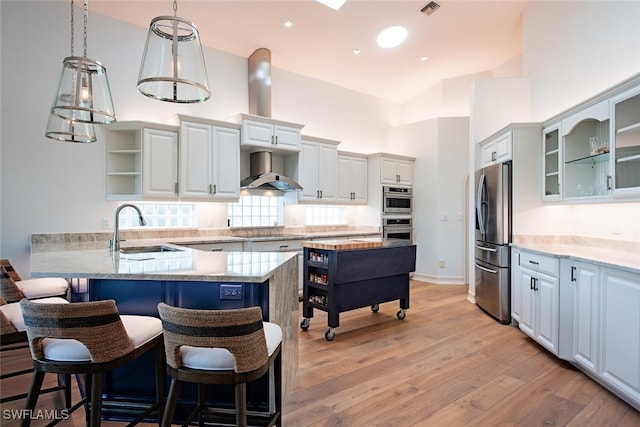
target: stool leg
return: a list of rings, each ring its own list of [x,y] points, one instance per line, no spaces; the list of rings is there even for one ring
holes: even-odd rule
[[[203,412],[205,408],[205,389],[204,384],[198,384],[198,404],[197,408],[198,412],[198,423],[199,427],[203,427],[204,425]]]
[[[99,427],[101,420],[102,392],[102,381],[103,377],[102,373],[96,373],[92,375],[91,393],[90,416],[90,427]]]
[[[277,415],[275,419],[274,418],[275,425],[282,426],[282,352],[280,351],[276,358],[274,365],[274,380],[275,392],[274,390],[275,398],[275,408]]]
[[[239,383],[235,385],[235,393],[236,415],[236,426],[241,427],[247,427],[246,401],[246,383]]]
[[[165,378],[164,369],[165,365],[164,354],[164,348],[162,344],[161,344],[156,347],[155,362],[156,390],[156,401],[158,405],[158,420],[160,426],[161,424],[163,415],[164,407]]]
[[[44,379],[45,373],[36,369],[33,373],[32,379],[26,402],[25,409],[25,418],[21,422],[21,427],[26,427],[30,426],[31,420],[31,414],[35,408]]]
[[[170,427],[174,417],[175,408],[179,394],[181,383],[178,379],[173,378],[170,386],[169,393],[164,412],[161,424],[162,427]]]

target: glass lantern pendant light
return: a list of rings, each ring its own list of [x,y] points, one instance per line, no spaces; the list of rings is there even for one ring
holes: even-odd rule
[[[74,56],[74,33],[73,0],[71,0],[71,55],[63,60],[63,68],[57,92],[50,111],[51,115],[48,126],[46,136],[56,139],[78,142],[95,142],[95,135],[92,128],[85,124],[107,124],[115,121],[115,114],[108,80],[105,67],[97,61],[87,58],[87,38],[88,0],[84,0],[84,18],[83,57]]]
[[[137,87],[142,94],[158,100],[177,103],[197,103],[207,101],[210,96],[209,84],[201,45],[198,30],[193,23],[184,19],[177,17],[177,1],[173,0],[173,6],[174,16],[160,16],[153,19],[150,24],[140,69]]]

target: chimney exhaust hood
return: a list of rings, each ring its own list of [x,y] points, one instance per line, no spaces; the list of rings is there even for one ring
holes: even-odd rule
[[[302,190],[302,188],[297,182],[285,176],[272,172],[272,153],[268,151],[260,151],[250,153],[250,176],[242,180],[240,184],[242,189],[260,189],[286,191]]]
[[[254,115],[271,118],[271,52],[265,48],[259,48],[248,57],[248,73],[249,113]],[[292,179],[282,175],[272,172],[272,153],[268,151],[258,151],[250,153],[250,176],[242,180],[240,184],[241,189],[261,189],[285,191],[301,190],[302,186]]]

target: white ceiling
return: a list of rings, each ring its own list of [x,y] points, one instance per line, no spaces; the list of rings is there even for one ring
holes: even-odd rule
[[[409,1],[399,0],[350,0],[337,12],[313,0],[272,1],[268,0],[242,1],[196,0],[179,0],[177,16],[196,23],[204,46],[246,57],[259,47],[271,50],[273,67],[311,77],[395,102],[402,102],[444,79],[492,69],[519,55],[521,50],[521,13],[528,1],[436,0],[440,7],[430,17],[420,11],[430,0]],[[172,0],[90,0],[88,13],[98,13],[144,27],[156,16],[173,14]],[[378,32],[390,25],[404,25],[409,33],[406,41],[394,50],[376,47],[375,38]],[[283,24],[287,20],[293,21],[292,28],[285,28]],[[355,47],[362,51],[359,55],[352,54]],[[428,61],[420,61],[421,56],[428,56]]]

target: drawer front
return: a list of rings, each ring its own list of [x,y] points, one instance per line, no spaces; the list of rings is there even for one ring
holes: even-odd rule
[[[255,241],[251,242],[251,251],[260,252],[271,252],[294,251],[301,251],[302,247],[300,246],[301,240],[273,240],[271,241]]]
[[[519,265],[533,270],[549,274],[555,277],[559,277],[559,259],[551,256],[548,256],[532,253],[522,251],[520,254],[520,258]]]

